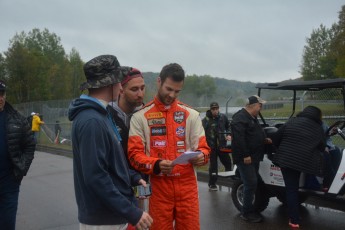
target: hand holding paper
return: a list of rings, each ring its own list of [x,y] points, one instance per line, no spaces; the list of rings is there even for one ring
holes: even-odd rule
[[[199,156],[198,154],[195,158],[192,158],[189,162],[194,166],[201,166],[205,164],[205,155],[201,152],[199,152]]]
[[[168,174],[172,172],[174,164],[173,166],[172,161],[168,160],[162,160],[159,164],[159,165],[161,172],[161,173],[166,174]]]

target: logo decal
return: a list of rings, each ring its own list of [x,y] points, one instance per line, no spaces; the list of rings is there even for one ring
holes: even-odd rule
[[[153,147],[166,147],[166,140],[154,140],[153,143]]]
[[[184,121],[185,116],[185,112],[179,111],[175,112],[174,113],[174,121],[180,124],[181,123]]]
[[[181,153],[185,152],[185,149],[178,149],[177,152],[180,153]]]
[[[155,112],[151,113],[148,113],[146,118],[148,119],[161,118],[163,117],[163,113],[161,112]]]
[[[185,146],[184,141],[177,141],[177,146],[180,147],[184,146],[184,144]]]
[[[185,135],[185,128],[182,126],[178,126],[180,127],[177,127],[176,131],[176,135],[180,137],[186,136]]]
[[[151,136],[161,136],[166,135],[166,127],[164,126],[161,126],[157,127],[152,127],[151,130]]]
[[[148,124],[149,126],[156,125],[164,125],[166,122],[165,118],[162,118],[158,119],[148,119],[147,122],[148,120]]]

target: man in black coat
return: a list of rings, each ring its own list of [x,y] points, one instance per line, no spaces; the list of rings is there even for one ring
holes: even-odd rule
[[[35,145],[33,134],[26,118],[19,114],[6,100],[6,85],[4,81],[0,80],[0,229],[15,230],[16,216],[18,204],[19,190],[20,184],[22,179],[27,173],[34,157]]]
[[[259,175],[258,176],[259,162],[262,160],[264,152],[264,143],[269,144],[273,142],[270,139],[266,137],[264,132],[257,118],[262,106],[266,101],[255,95],[248,97],[245,108],[243,108],[233,115],[231,124],[232,138],[232,145],[233,159],[238,168],[244,187],[243,207],[240,218],[248,222],[257,223],[262,221],[262,217],[255,209],[252,203],[256,191]]]

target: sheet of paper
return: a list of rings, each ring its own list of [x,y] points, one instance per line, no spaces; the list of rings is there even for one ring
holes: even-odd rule
[[[175,159],[172,163],[173,165],[180,164],[185,164],[189,163],[189,160],[195,157],[201,153],[202,152],[198,152],[188,151],[186,152],[185,152]]]

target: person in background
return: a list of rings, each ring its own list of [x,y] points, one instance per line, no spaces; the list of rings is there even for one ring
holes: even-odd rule
[[[61,128],[59,121],[57,120],[54,126],[55,136],[54,142],[55,144],[59,144],[60,143],[59,138],[60,140]]]
[[[141,108],[143,105],[143,101],[145,93],[145,84],[144,79],[142,73],[138,69],[130,67],[121,67],[121,71],[124,78],[121,82],[122,90],[120,90],[120,94],[117,102],[110,102],[109,111],[115,122],[120,134],[122,140],[121,143],[127,160],[128,160],[127,153],[127,149],[129,129],[129,123],[130,119],[134,112]],[[131,169],[130,171],[131,175],[132,181],[137,181],[145,187],[146,187],[146,182],[143,175],[133,169],[133,167],[128,163]],[[139,198],[139,207],[144,210],[145,206],[144,199]],[[130,223],[127,230],[135,229]]]
[[[39,113],[32,112],[31,114],[33,118],[32,119],[32,125],[31,127],[32,131],[34,134],[35,143],[37,144],[38,143],[38,139],[41,125],[45,124],[44,121],[42,121],[39,115]]]
[[[100,230],[111,229],[122,230],[127,228],[127,223],[130,223],[140,230],[149,228],[153,221],[150,215],[136,206],[136,200],[132,186],[128,164],[120,142],[121,138],[115,123],[107,109],[109,101],[116,101],[122,88],[120,83],[123,78],[117,58],[112,55],[101,55],[90,60],[84,66],[84,71],[87,81],[81,85],[81,90],[88,89],[89,95],[81,95],[81,97],[72,101],[69,110],[69,119],[73,121],[72,128],[72,135],[74,182],[76,199],[78,208],[78,215],[81,230],[95,229]]]
[[[14,109],[6,100],[6,83],[2,80],[0,80],[0,229],[14,230],[15,228],[19,194],[20,186],[23,177],[27,175],[30,166],[34,157],[35,145],[34,139],[27,119]]]
[[[289,226],[293,228],[299,228],[300,224],[299,207],[298,193],[300,177],[301,172],[309,174],[321,176],[323,173],[323,158],[326,145],[324,132],[322,128],[322,114],[320,109],[314,106],[308,106],[295,117],[291,118],[272,135],[272,140],[277,149],[273,162],[280,167],[284,179],[287,202],[289,221]]]
[[[256,95],[248,97],[245,107],[240,110],[233,115],[231,123],[232,141],[232,154],[234,162],[237,165],[244,188],[243,191],[243,206],[240,217],[245,221],[253,223],[257,223],[262,221],[262,216],[255,208],[252,202],[257,188],[259,174],[258,176],[259,162],[263,159],[264,149],[264,144],[270,144],[272,143],[271,139],[267,138],[257,118],[261,110],[263,105],[266,101]]]
[[[228,153],[222,153],[219,149],[226,147],[227,141],[231,141],[230,128],[230,123],[226,115],[219,112],[219,104],[216,102],[212,102],[210,105],[210,110],[207,111],[205,117],[202,121],[203,126],[205,130],[206,137],[208,146],[211,148],[210,160],[209,169],[209,179],[208,186],[211,191],[217,191],[218,189],[216,184],[217,180],[218,168],[218,156],[226,171],[232,171],[232,164],[230,156]]]
[[[110,112],[114,118],[122,139],[122,144],[124,151],[127,156],[127,148],[128,138],[130,119],[134,112],[140,109],[143,105],[143,101],[145,93],[145,84],[144,79],[142,73],[138,69],[130,67],[121,67],[122,75],[123,73],[124,78],[121,83],[122,87],[122,90],[120,90],[120,94],[117,102],[110,102],[111,108]]]
[[[149,212],[154,220],[150,230],[183,229],[194,230],[200,230],[199,215],[199,209],[198,188],[195,168],[193,167],[204,165],[208,162],[210,149],[207,144],[199,113],[195,110],[177,100],[177,98],[182,89],[185,77],[185,72],[179,64],[173,63],[163,67],[157,80],[158,91],[153,101],[149,102],[144,108],[133,114],[131,119],[128,146],[128,151],[129,161],[135,169],[149,175],[152,188],[152,193],[149,204]],[[187,151],[194,151],[198,153],[194,158],[190,159],[189,163],[174,165],[173,162],[177,157]]]

